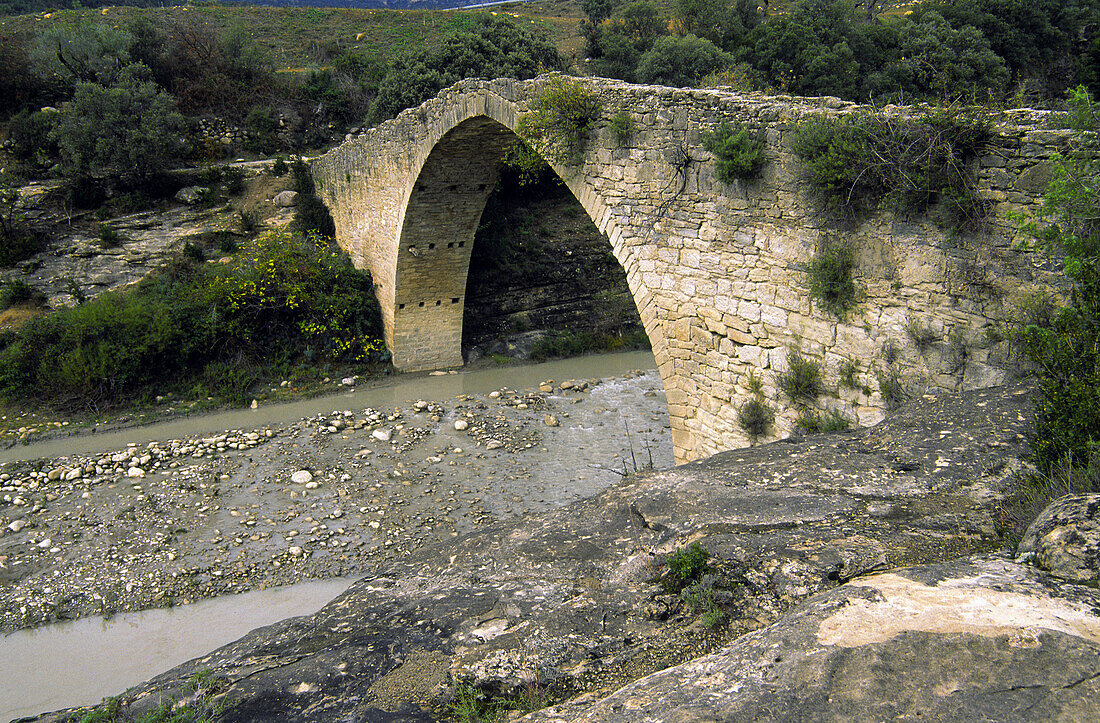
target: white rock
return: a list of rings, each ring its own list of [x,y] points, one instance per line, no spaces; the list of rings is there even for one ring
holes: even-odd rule
[[[306,470],[300,470],[295,472],[291,476],[291,481],[296,484],[306,484],[312,481],[313,477],[312,473]]]
[[[494,440],[489,440],[486,444],[486,449],[491,450],[498,449],[504,446],[502,442],[498,440],[492,439]]]
[[[296,191],[286,190],[275,195],[273,199],[274,204],[280,207],[287,208],[295,206],[298,201],[298,194]]]
[[[139,467],[131,467],[127,469],[126,476],[130,478],[143,478],[146,474],[144,470]]]
[[[454,429],[458,431],[462,431],[467,429],[469,425],[467,421],[463,419],[459,419],[454,422]]]
[[[250,406],[251,409],[257,409],[258,407],[258,401],[259,400],[253,399]],[[249,438],[252,439],[254,438],[254,435],[249,435]]]
[[[555,427],[560,426],[560,422],[556,416],[552,414],[548,414],[543,417],[543,421],[545,425],[551,427]]]
[[[79,467],[75,467],[68,472],[65,476],[65,481],[73,481],[81,478],[83,474],[83,470]]]
[[[356,379],[353,377],[346,377],[341,380],[341,384],[348,386],[354,386],[356,383]]]
[[[12,531],[17,533],[25,527],[26,523],[24,520],[15,520],[8,525],[8,529]]]
[[[372,432],[372,436],[376,439],[383,442],[387,442],[391,440],[392,434],[392,430],[388,429],[377,429]]]
[[[304,553],[303,547],[298,546],[291,546],[288,551],[292,557],[301,557]]]

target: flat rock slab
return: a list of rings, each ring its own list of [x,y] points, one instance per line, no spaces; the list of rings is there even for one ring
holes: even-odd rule
[[[998,557],[974,557],[952,563],[915,567],[861,579],[810,598],[775,624],[742,637],[716,653],[655,673],[593,703],[581,700],[533,713],[522,720],[543,723],[662,721],[872,721],[896,720],[973,721],[1100,720],[1100,593],[1091,588],[1072,586],[1055,590],[1032,568]]]
[[[164,700],[194,696],[189,679],[198,670],[211,669],[217,700],[228,704],[223,721],[432,720],[454,696],[453,678],[505,695],[535,687],[558,700],[599,698],[647,675],[746,642],[738,660],[758,660],[762,633],[743,635],[773,624],[807,598],[869,573],[958,558],[998,548],[989,507],[1022,466],[1030,407],[1026,388],[1009,388],[922,397],[876,428],[807,437],[722,454],[674,469],[630,477],[599,495],[546,513],[489,528],[415,553],[355,585],[315,615],[256,630],[237,642],[174,669],[126,693],[123,704],[137,714]],[[957,660],[956,650],[972,646],[976,658],[999,646],[1018,650],[999,636],[916,630],[850,647],[837,641],[838,661],[816,670],[822,675],[844,672],[854,701],[877,668],[863,652],[876,645],[927,648]],[[709,574],[702,580],[725,619],[713,629],[700,624],[698,612],[656,583],[670,552],[698,540],[711,554]],[[822,598],[784,624],[801,631],[791,639],[792,651],[854,600],[869,606],[894,594],[884,581]],[[1082,644],[1074,632],[1036,632],[1018,649],[1045,656],[1069,684]],[[899,648],[889,654],[890,677],[924,676]],[[1013,572],[990,561],[1005,579],[1030,585],[1024,570]],[[908,578],[927,587],[938,584],[935,571]],[[945,675],[938,689],[950,694],[953,678]],[[1063,647],[1047,648],[1045,641],[1057,634]],[[819,663],[807,652],[806,671]]]

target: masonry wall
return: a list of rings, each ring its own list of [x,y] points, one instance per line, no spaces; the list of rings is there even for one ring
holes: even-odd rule
[[[556,168],[610,243],[625,271],[664,381],[678,460],[690,460],[749,443],[737,422],[737,411],[751,396],[750,379],[761,381],[765,398],[778,412],[772,436],[786,436],[798,417],[775,384],[792,348],[822,364],[830,391],[818,400],[819,411],[842,414],[863,425],[878,422],[887,408],[878,380],[896,376],[911,395],[930,387],[973,388],[1000,383],[1014,366],[999,330],[1045,288],[1060,283],[1049,259],[1014,249],[1016,227],[1009,214],[1034,212],[1050,175],[1050,156],[1065,144],[1064,132],[1047,129],[1052,119],[1039,111],[1012,111],[996,118],[996,142],[973,170],[992,211],[985,231],[958,237],[946,235],[927,220],[881,213],[843,229],[820,214],[789,148],[796,124],[808,115],[851,113],[859,106],[835,100],[677,89],[586,79],[602,101],[603,119],[581,168]],[[496,176],[496,160],[527,103],[548,78],[527,81],[463,81],[427,103],[355,138],[317,160],[313,169],[336,221],[339,239],[357,263],[373,271],[396,364],[406,370],[460,364],[461,310],[470,246],[485,197]],[[861,304],[841,323],[811,301],[805,267],[825,237],[849,239],[857,250]],[[765,134],[768,160],[759,180],[728,185],[715,179],[713,160],[700,141],[722,119],[743,122]],[[621,147],[606,125],[619,110],[631,113],[637,132]],[[856,368],[854,387],[839,383],[842,365]],[[418,253],[434,237],[436,255]]]

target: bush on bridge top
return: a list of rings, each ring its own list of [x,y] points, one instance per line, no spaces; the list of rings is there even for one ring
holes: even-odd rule
[[[530,102],[530,111],[522,116],[517,125],[517,133],[541,152],[549,161],[570,166],[580,165],[588,138],[601,114],[601,106],[596,94],[579,81],[556,77]]]

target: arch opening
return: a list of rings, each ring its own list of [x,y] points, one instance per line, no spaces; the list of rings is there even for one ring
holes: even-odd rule
[[[612,250],[611,245],[551,166],[515,145],[507,153],[496,185],[488,199],[475,236],[468,275],[463,323],[462,354],[467,363],[492,355],[538,360],[593,351],[643,349],[649,346],[624,270]]]

